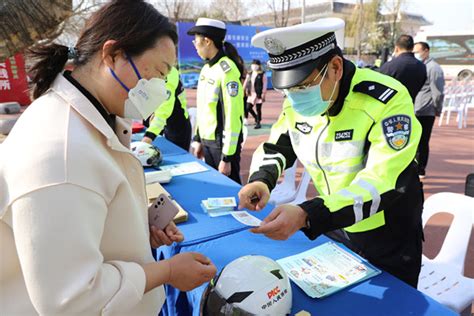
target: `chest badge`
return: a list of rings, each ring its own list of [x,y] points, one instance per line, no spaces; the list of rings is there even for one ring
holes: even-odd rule
[[[309,134],[312,130],[313,127],[308,124],[309,123],[303,122],[298,122],[295,124],[295,128],[301,132],[301,133],[305,134]]]
[[[404,148],[409,142],[410,135],[411,131],[411,118],[406,115],[394,115],[383,120],[382,123],[383,132],[386,140],[389,146],[393,149],[398,151]]]
[[[335,134],[335,141],[343,141],[352,140],[353,136],[353,129],[349,129],[351,130],[336,131]]]

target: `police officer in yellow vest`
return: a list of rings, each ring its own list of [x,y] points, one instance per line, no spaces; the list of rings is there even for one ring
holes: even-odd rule
[[[199,18],[195,26],[188,30],[188,34],[196,36],[193,42],[199,56],[207,62],[201,71],[197,89],[197,129],[193,142],[194,152],[197,157],[204,157],[207,163],[240,184],[240,157],[242,137],[243,113],[243,91],[240,79],[243,68],[238,59],[237,50],[229,43],[224,41],[227,26],[222,21],[204,18]]]
[[[169,140],[187,151],[189,150],[191,139],[191,126],[187,109],[187,103],[184,88],[180,79],[179,71],[173,66],[166,78],[167,100],[158,107],[153,116],[146,131],[142,141],[150,143],[155,139],[157,135],[163,134],[165,138]]]
[[[411,98],[406,88],[396,80],[368,69],[359,69],[343,58],[334,33],[344,28],[344,21],[335,17],[304,24],[261,32],[252,38],[252,44],[269,52],[269,67],[273,72],[273,86],[282,90],[286,96],[279,120],[273,125],[269,140],[258,148],[253,157],[249,182],[239,193],[241,207],[258,210],[264,207],[282,172],[299,159],[310,174],[319,196],[298,205],[282,205],[275,208],[259,227],[251,230],[255,233],[261,233],[273,239],[286,239],[300,229],[312,240],[324,233],[341,241],[379,267],[416,288],[421,264],[422,231],[421,220],[423,194],[414,159],[421,132],[420,125],[415,117]]]

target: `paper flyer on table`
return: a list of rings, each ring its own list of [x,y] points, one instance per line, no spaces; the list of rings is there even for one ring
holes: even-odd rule
[[[313,298],[321,298],[334,293],[346,287],[379,274],[382,272],[365,260],[355,254],[344,249],[333,242],[327,242],[317,247],[299,254],[277,260],[292,281],[296,283],[307,295]]]
[[[189,162],[176,164],[160,166],[161,171],[162,170],[169,170],[172,176],[177,176],[196,173],[197,173],[209,170],[206,167],[199,163],[194,161],[195,162]]]
[[[236,220],[243,224],[247,226],[256,227],[260,226],[262,221],[254,216],[249,214],[247,211],[234,211],[230,213]]]

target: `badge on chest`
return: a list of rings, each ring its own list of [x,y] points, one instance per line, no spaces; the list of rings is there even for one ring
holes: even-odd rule
[[[309,134],[312,130],[313,127],[308,124],[309,123],[303,122],[296,122],[295,127],[297,130],[304,134]]]
[[[349,129],[351,130],[347,130],[337,131],[335,133],[335,141],[343,141],[352,140],[353,136],[353,129]]]

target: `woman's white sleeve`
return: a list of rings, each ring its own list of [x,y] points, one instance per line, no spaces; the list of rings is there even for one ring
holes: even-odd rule
[[[143,268],[135,262],[113,261],[105,262],[100,249],[102,236],[108,211],[106,201],[97,193],[74,184],[59,184],[34,191],[16,200],[12,205],[13,225],[16,246],[30,299],[39,314],[60,314],[64,315],[77,314],[87,315],[96,314],[110,314],[118,311],[123,312],[140,302],[143,296],[146,280]]]

